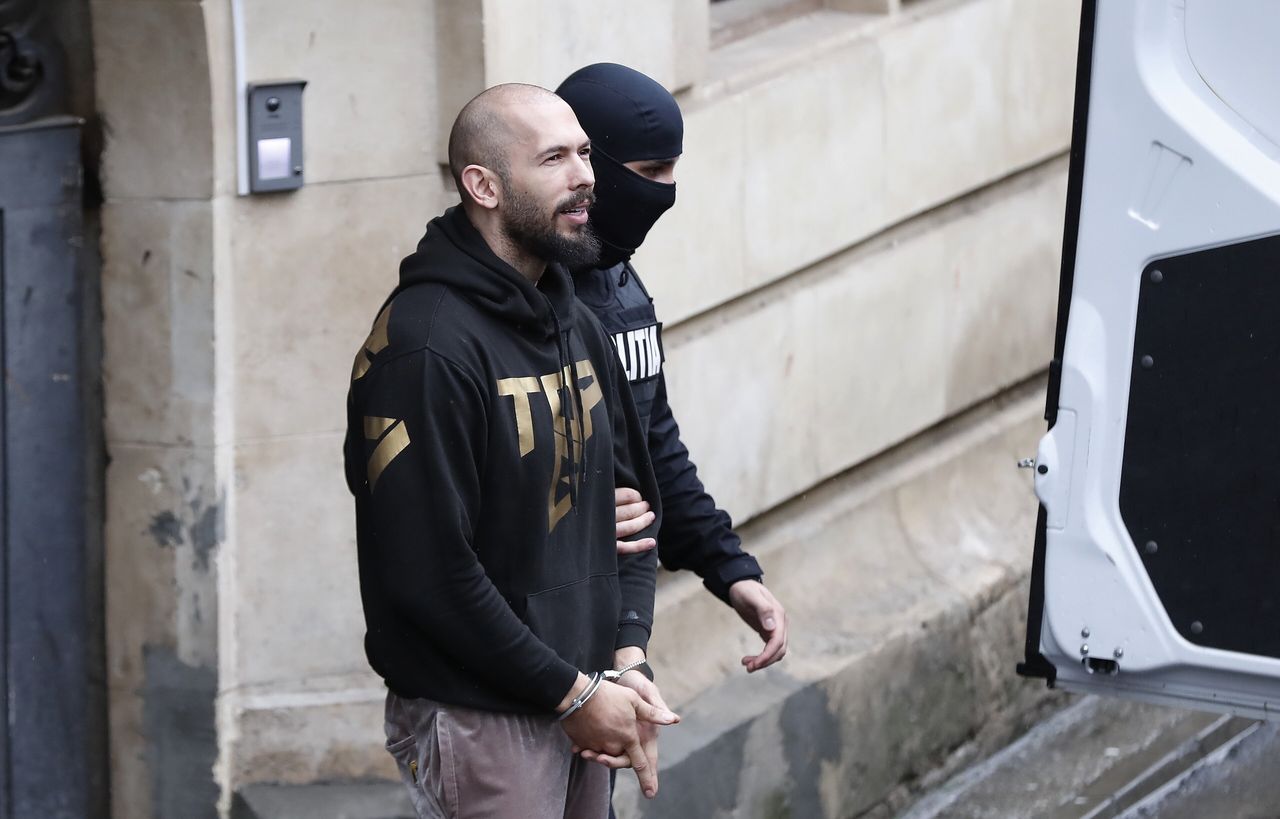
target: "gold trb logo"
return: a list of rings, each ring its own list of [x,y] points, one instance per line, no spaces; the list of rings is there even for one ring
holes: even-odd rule
[[[565,415],[562,411],[563,392],[574,393],[574,380],[567,365],[561,373],[501,379],[496,382],[499,396],[510,396],[513,400],[515,426],[517,431],[519,451],[522,458],[534,451],[537,445],[531,405],[531,400],[545,401],[549,410],[554,444],[554,469],[548,495],[548,532],[552,531],[572,506],[572,498],[568,491],[571,475],[566,473],[567,437],[572,434],[576,453],[581,458],[582,446],[593,434],[592,409],[604,399],[590,360],[584,359],[573,364],[579,390],[569,405],[571,419],[582,421],[566,431]]]

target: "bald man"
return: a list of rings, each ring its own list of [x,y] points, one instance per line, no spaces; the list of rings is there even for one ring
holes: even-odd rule
[[[353,367],[344,455],[347,481],[356,501],[357,542],[368,660],[387,683],[386,738],[420,817],[603,817],[608,811],[608,772],[574,755],[577,748],[629,760],[647,796],[658,792],[650,731],[643,742],[637,724],[677,722],[645,677],[616,661],[644,649],[652,620],[655,562],[651,554],[617,558],[614,534],[614,484],[659,497],[625,375],[599,322],[576,300],[565,265],[582,265],[599,253],[586,216],[593,197],[589,142],[566,103],[542,88],[506,84],[486,91],[463,108],[452,128],[448,159],[462,202],[431,222],[416,251],[401,262],[399,283],[378,313]]]

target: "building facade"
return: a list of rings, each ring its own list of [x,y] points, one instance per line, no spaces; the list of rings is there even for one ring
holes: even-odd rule
[[[350,361],[426,222],[457,199],[444,164],[446,133],[459,106],[487,86],[512,80],[552,87],[590,61],[619,61],[651,74],[678,95],[687,123],[676,206],[651,233],[636,262],[659,306],[672,402],[707,486],[740,524],[793,618],[792,656],[761,679],[738,680],[737,660],[755,638],[688,578],[662,578],[653,653],[674,706],[692,708],[727,685],[777,691],[779,710],[809,683],[823,683],[824,708],[839,714],[837,673],[865,648],[832,612],[867,589],[824,579],[894,572],[858,563],[890,532],[934,518],[859,474],[938,428],[1041,373],[1051,353],[1079,5],[1051,0],[592,0],[371,0],[59,0],[64,42],[81,58],[72,73],[91,88],[88,171],[102,186],[89,221],[100,233],[102,427],[105,447],[102,574],[111,815],[119,818],[226,816],[256,787],[391,780],[395,771],[381,747],[382,684],[364,662],[352,508],[340,465]],[[292,193],[242,195],[243,82],[304,79],[305,185]],[[743,781],[723,805],[814,804],[833,817],[866,787],[837,748],[754,790]],[[1014,597],[1026,567],[995,549],[953,553],[987,572],[957,593],[965,599]],[[848,532],[829,511],[893,496],[899,519]],[[1007,405],[985,422],[1009,446],[1034,449],[1034,412],[1010,415]],[[991,485],[1014,522],[1034,505],[1012,474]],[[947,526],[985,512],[956,496],[937,513]],[[642,805],[623,785],[620,813],[676,816]],[[736,764],[747,770],[762,751],[746,737]],[[1030,530],[1000,536],[1029,555]],[[675,739],[667,765],[695,753]],[[976,435],[952,454],[984,449]]]

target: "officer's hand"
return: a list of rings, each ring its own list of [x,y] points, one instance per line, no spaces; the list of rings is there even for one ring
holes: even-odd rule
[[[760,670],[782,659],[785,655],[787,647],[787,616],[782,605],[763,584],[755,580],[742,580],[733,584],[729,590],[730,603],[743,621],[759,634],[765,642],[763,650],[757,655],[743,657],[741,661],[749,673]]]
[[[642,531],[653,523],[656,517],[647,501],[644,501],[637,490],[629,488],[616,488],[615,493],[616,541],[618,555],[643,553],[656,547],[657,543],[655,538],[644,538],[633,541],[625,540]]]

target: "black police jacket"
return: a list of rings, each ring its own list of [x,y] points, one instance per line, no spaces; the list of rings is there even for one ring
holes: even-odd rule
[[[756,558],[744,552],[727,513],[718,508],[698,477],[669,404],[663,370],[662,324],[658,321],[651,297],[628,262],[610,268],[576,272],[573,278],[579,299],[591,309],[613,341],[634,396],[642,428],[646,430],[649,454],[659,488],[663,515],[657,539],[659,558],[665,569],[692,569],[714,595],[728,603],[728,588],[736,581],[763,576]]]

